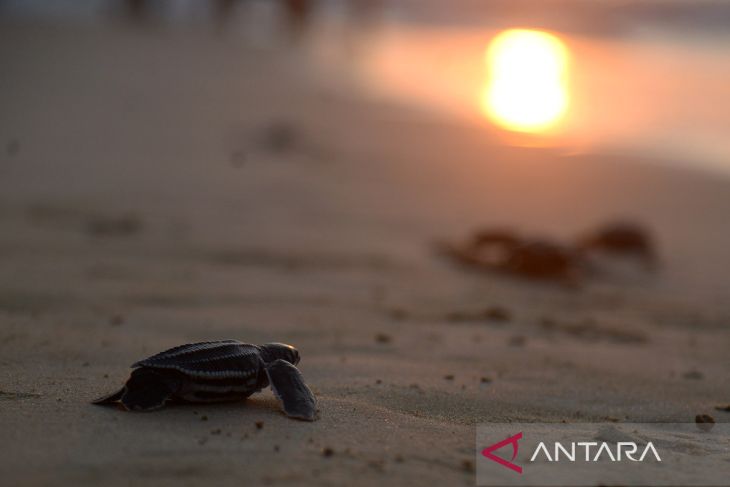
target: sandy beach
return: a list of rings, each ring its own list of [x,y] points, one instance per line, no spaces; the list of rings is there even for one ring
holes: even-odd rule
[[[729,402],[730,288],[728,284],[730,179],[639,157],[592,153],[570,155],[555,149],[505,146],[486,125],[443,119],[323,84],[296,48],[252,45],[190,29],[144,30],[111,23],[97,26],[4,20],[0,26],[0,143],[0,470],[4,485],[474,485],[475,427],[490,422],[690,422],[702,412],[728,423],[730,413],[714,409]],[[135,414],[89,405],[90,400],[121,385],[135,360],[182,343],[226,338],[255,343],[278,341],[295,344],[302,354],[300,369],[319,400],[320,419],[310,424],[286,418],[268,389],[242,404],[172,406],[156,413]],[[532,235],[571,239],[613,218],[632,218],[652,228],[661,260],[660,271],[650,274],[631,265],[610,266],[604,274],[571,288],[464,270],[435,253],[434,242],[461,239],[480,226],[508,226]]]

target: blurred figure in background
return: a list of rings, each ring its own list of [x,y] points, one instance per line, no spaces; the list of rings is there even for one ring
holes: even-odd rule
[[[314,4],[314,0],[282,0],[282,4],[285,10],[284,14],[286,17],[285,21],[287,30],[292,39],[296,40],[304,34],[308,28],[310,22]]]
[[[314,0],[279,0],[279,7],[286,31],[293,39],[297,39],[306,31],[311,20],[314,4]],[[133,20],[138,21],[144,20],[150,17],[154,10],[161,10],[163,5],[169,7],[171,2],[166,2],[151,0],[124,0],[124,11],[126,16]],[[232,17],[240,0],[212,0],[212,13],[216,22],[220,24],[227,23]],[[366,18],[371,8],[367,6],[370,2],[360,0],[351,2],[358,7],[352,9],[357,12],[357,18]],[[372,3],[377,4],[377,1]]]

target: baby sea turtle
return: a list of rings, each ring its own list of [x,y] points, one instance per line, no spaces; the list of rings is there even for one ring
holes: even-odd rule
[[[496,228],[477,231],[467,242],[460,244],[446,244],[440,246],[441,252],[464,265],[480,270],[499,272],[530,279],[562,281],[567,284],[576,282],[582,275],[582,262],[577,252],[571,247],[547,239],[527,239],[507,229]]]
[[[611,254],[636,257],[643,261],[647,269],[654,269],[657,265],[657,259],[655,247],[652,237],[647,229],[639,224],[626,221],[619,221],[606,224],[591,233],[584,235],[578,239],[576,247],[582,253],[600,251]]]
[[[312,392],[306,385],[300,372],[295,366],[301,360],[297,349],[289,345],[278,343],[270,343],[259,346],[232,340],[224,340],[187,344],[170,349],[132,364],[135,369],[124,386],[115,392],[95,400],[92,404],[105,405],[119,402],[129,411],[150,411],[162,408],[168,400],[200,403],[244,400],[251,395],[270,385],[275,395],[279,400],[285,413],[292,418],[313,421],[316,415],[316,400]]]

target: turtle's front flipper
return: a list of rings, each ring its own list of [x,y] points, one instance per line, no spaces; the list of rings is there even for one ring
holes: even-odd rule
[[[125,391],[125,386],[115,392],[106,395],[96,399],[91,404],[100,405],[107,405],[115,403],[121,400],[122,396],[123,396]]]
[[[315,420],[316,414],[316,400],[312,392],[306,385],[301,374],[297,368],[284,360],[278,359],[267,365],[266,369],[273,392],[281,402],[285,413],[290,417],[310,421]]]
[[[125,385],[124,392],[120,399],[125,408],[132,411],[152,411],[163,407],[167,401],[177,389],[177,385],[174,380],[165,376],[157,371],[144,367],[136,370],[132,373],[130,378]]]

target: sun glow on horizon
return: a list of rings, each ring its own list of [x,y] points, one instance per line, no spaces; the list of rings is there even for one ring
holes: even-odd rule
[[[512,29],[501,32],[492,40],[487,49],[486,58],[488,69],[488,81],[482,95],[481,105],[485,114],[498,125],[512,131],[533,133],[544,132],[555,127],[567,112],[569,104],[568,84],[567,80],[569,59],[568,49],[562,41],[553,35],[542,31],[522,29]]]

